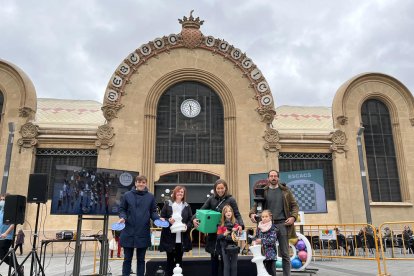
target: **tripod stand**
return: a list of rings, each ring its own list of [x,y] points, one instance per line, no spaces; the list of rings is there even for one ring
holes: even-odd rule
[[[13,265],[13,267],[15,270],[13,274],[14,275],[20,275],[20,273],[18,272],[21,267],[22,266],[18,266],[17,258],[16,255],[14,247],[15,235],[13,235],[13,239],[11,241],[10,247],[8,252],[3,258],[0,262],[0,266],[4,263],[5,263],[9,264],[9,272],[8,275],[11,275],[11,268]],[[14,228],[13,232],[16,228],[16,223],[14,223]],[[10,264],[10,258],[12,262],[12,265],[11,267]],[[8,240],[3,240],[6,241]],[[8,262],[7,260],[8,258]]]
[[[28,275],[32,276],[34,271],[36,275],[40,275],[35,267],[36,264],[39,267],[42,274],[41,275],[45,276],[44,270],[39,257],[36,247],[37,243],[38,231],[38,226],[39,212],[40,204],[41,203],[37,202],[37,210],[35,226],[35,230],[34,235],[32,248],[30,252],[25,258],[19,266],[18,265],[17,272],[21,268],[26,261],[31,257],[31,261],[30,274]]]

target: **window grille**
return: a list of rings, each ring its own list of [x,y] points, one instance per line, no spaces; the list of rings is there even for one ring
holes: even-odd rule
[[[402,201],[399,176],[398,171],[396,154],[394,145],[391,121],[389,111],[385,104],[380,101],[375,99],[371,99],[364,102],[361,109],[361,114],[364,130],[364,138],[370,188],[372,201],[377,202],[398,202]]]
[[[162,95],[158,103],[157,112],[156,143],[156,163],[181,163],[204,164],[224,164],[224,114],[222,104],[218,95],[210,88],[202,84],[195,82],[182,82],[171,87]],[[197,116],[190,118],[182,114],[181,109],[182,102],[188,99],[192,99],[197,101],[201,107],[201,111]]]

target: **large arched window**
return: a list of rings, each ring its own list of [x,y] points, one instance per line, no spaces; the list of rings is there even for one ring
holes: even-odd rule
[[[2,119],[3,110],[4,98],[3,93],[0,91],[0,122]]]
[[[371,99],[363,103],[361,111],[362,122],[365,129],[364,134],[365,147],[367,162],[371,196],[372,201],[377,202],[398,202],[402,200],[395,148],[389,111],[385,104],[379,100]]]
[[[181,82],[169,88],[161,97],[158,104],[157,111],[156,144],[156,163],[181,163],[204,164],[224,164],[224,118],[223,107],[219,97],[212,89],[198,82]]]

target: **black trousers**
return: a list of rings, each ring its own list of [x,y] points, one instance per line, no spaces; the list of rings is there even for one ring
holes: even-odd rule
[[[264,260],[263,262],[267,272],[272,276],[276,276],[276,267],[275,260]]]
[[[175,249],[171,252],[167,252],[167,269],[166,267],[167,276],[172,276],[173,274],[173,270],[178,262],[181,268],[182,266],[182,259],[183,255],[182,244],[180,243],[176,243],[175,245]]]
[[[16,244],[14,248],[14,249],[16,252],[17,254],[17,248],[19,248],[20,254],[21,256],[23,253],[23,244]]]
[[[218,257],[220,256],[219,255],[215,255],[211,254],[211,266],[212,272],[211,270],[212,276],[222,276],[223,274],[223,267],[224,267],[223,263],[223,259]]]
[[[13,266],[13,261],[11,257],[12,256],[7,256],[5,259],[5,257],[9,251],[10,248],[12,244],[12,240],[4,239],[6,240],[0,240],[0,262],[4,257],[4,262],[10,266]],[[20,264],[16,263],[17,266]]]

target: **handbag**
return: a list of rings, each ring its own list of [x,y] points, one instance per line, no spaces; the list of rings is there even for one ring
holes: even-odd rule
[[[235,255],[239,254],[240,251],[240,247],[236,246],[238,245],[232,244],[227,244],[225,248],[225,253],[229,255]]]
[[[113,237],[109,242],[109,250],[117,250],[117,243],[115,239]]]

